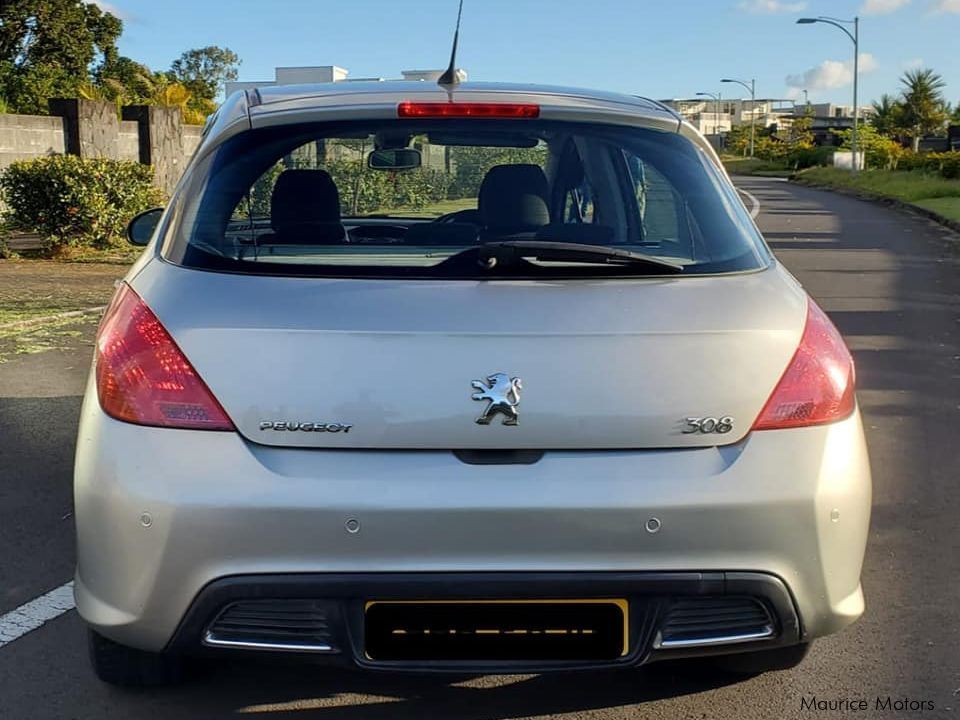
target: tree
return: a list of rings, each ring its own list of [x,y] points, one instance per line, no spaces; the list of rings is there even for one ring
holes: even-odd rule
[[[117,17],[84,0],[4,0],[0,5],[0,91],[14,111],[47,113],[46,101],[49,97],[74,95],[78,86],[91,80],[95,62],[99,57],[101,65],[108,65],[117,59],[116,41],[122,30],[122,23]]]
[[[101,87],[103,92],[109,99],[119,101],[124,104],[140,104],[145,102],[154,95],[159,86],[167,82],[166,76],[161,73],[155,73],[147,67],[125,56],[119,56],[109,64],[104,64],[96,71],[96,82]]]
[[[815,137],[813,131],[813,109],[807,105],[802,114],[794,116],[782,131],[778,128],[777,138],[781,141],[782,148],[771,148],[777,158],[787,162],[793,169],[799,169],[801,163],[809,155],[809,151],[813,149]]]
[[[941,92],[946,84],[942,77],[930,69],[924,68],[905,72],[901,78],[902,90],[902,106],[901,122],[906,134],[911,139],[913,151],[918,151],[920,140],[923,136],[942,132],[947,121],[946,103]]]
[[[814,143],[813,122],[813,108],[807,107],[802,115],[796,116],[790,124],[788,134],[786,139],[791,151],[804,150],[812,148]]]
[[[906,151],[899,142],[887,136],[881,134],[874,125],[869,124],[861,126],[858,130],[858,148],[864,155],[864,160],[866,168],[895,169],[899,159]],[[852,128],[842,130],[834,130],[833,133],[841,138],[842,142],[841,147],[849,151],[852,147]]]
[[[903,107],[901,102],[893,96],[884,93],[879,100],[872,103],[874,113],[869,123],[881,134],[890,137],[898,136],[902,127],[902,121]]]
[[[152,95],[145,99],[147,103],[153,105],[179,108],[183,121],[188,124],[201,125],[206,121],[207,116],[217,108],[213,102],[202,99],[198,101],[193,95],[189,88],[178,82],[170,82],[165,76],[162,81],[158,82]]]
[[[226,81],[236,80],[238,76],[237,69],[241,61],[231,49],[214,46],[206,47],[187,51],[174,61],[168,74],[172,80],[181,84],[190,90],[193,97],[199,100],[213,101]]]
[[[750,130],[749,125],[745,124],[733,125],[729,131],[728,131],[724,140],[724,148],[729,152],[738,155],[746,156],[749,148],[750,140]]]

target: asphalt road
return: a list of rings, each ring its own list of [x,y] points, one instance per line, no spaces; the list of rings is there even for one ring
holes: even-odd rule
[[[762,203],[758,221],[778,255],[834,318],[854,352],[874,474],[874,513],[863,579],[868,605],[866,617],[843,633],[816,643],[807,661],[797,669],[734,683],[679,664],[634,672],[454,679],[333,672],[306,666],[229,661],[206,667],[203,676],[180,687],[144,692],[123,692],[97,683],[86,661],[82,625],[73,611],[0,648],[0,718],[7,720],[55,718],[216,718],[238,715],[268,718],[446,718],[472,720],[524,717],[629,718],[960,717],[960,271],[960,239],[930,222],[863,202],[770,180],[744,179],[739,183]],[[69,580],[74,557],[70,493],[73,435],[93,332],[89,323],[70,349],[16,357],[0,369],[0,615]],[[865,712],[803,711],[801,697],[822,699],[867,698],[872,709]],[[877,697],[933,702],[933,711],[875,711]]]

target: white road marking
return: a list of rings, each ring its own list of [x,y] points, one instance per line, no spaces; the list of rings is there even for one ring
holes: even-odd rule
[[[14,641],[50,621],[71,610],[75,607],[73,592],[73,582],[71,581],[5,614],[0,617],[0,648]]]
[[[751,218],[756,218],[760,210],[760,201],[751,193],[741,188],[737,187],[737,190],[751,201],[752,206],[750,210]]]

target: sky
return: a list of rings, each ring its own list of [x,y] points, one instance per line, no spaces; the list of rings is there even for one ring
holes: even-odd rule
[[[744,97],[747,93],[736,85],[720,83],[721,78],[756,79],[757,97],[800,98],[806,88],[811,102],[851,103],[853,44],[839,29],[824,24],[796,25],[795,19],[805,16],[860,17],[860,92],[862,104],[896,90],[904,70],[930,66],[947,81],[946,99],[960,103],[960,0],[465,0],[458,61],[471,80],[545,83],[618,91],[662,99],[693,96],[697,92],[721,92],[724,97]],[[272,80],[275,66],[337,65],[348,69],[352,77],[400,77],[400,70],[442,68],[447,64],[456,14],[456,0],[114,0],[98,2],[125,20],[119,51],[155,69],[166,69],[183,50],[210,45],[228,46],[241,57],[239,80]]]

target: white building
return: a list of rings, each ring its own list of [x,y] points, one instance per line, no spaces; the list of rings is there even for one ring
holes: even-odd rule
[[[346,69],[332,65],[327,66],[301,67],[275,67],[275,79],[271,81],[228,81],[225,86],[225,91],[227,96],[237,91],[244,91],[267,86],[346,81],[348,73]]]
[[[231,81],[226,83],[225,88],[226,95],[239,91],[243,91],[268,86],[359,81],[384,81],[383,77],[357,78],[348,78],[348,69],[333,65],[325,66],[299,67],[275,67],[275,80],[261,81]],[[440,70],[406,70],[401,72],[403,80],[436,82],[444,71]],[[457,72],[461,81],[467,80],[467,73],[459,68]]]
[[[809,108],[808,112],[815,117],[820,118],[853,118],[853,105],[839,105],[831,103],[812,103],[807,105],[797,104],[797,112],[801,113],[805,111]],[[872,105],[860,106],[860,118],[868,118],[876,113]]]
[[[754,101],[747,99],[720,99],[719,102],[709,97],[698,97],[690,99],[678,99],[662,100],[661,102],[675,110],[702,133],[706,135],[724,134],[734,127],[740,125],[749,125],[752,118],[756,128],[763,128],[775,123],[782,124],[789,121],[794,111],[794,104],[792,100],[769,98],[758,98]]]

